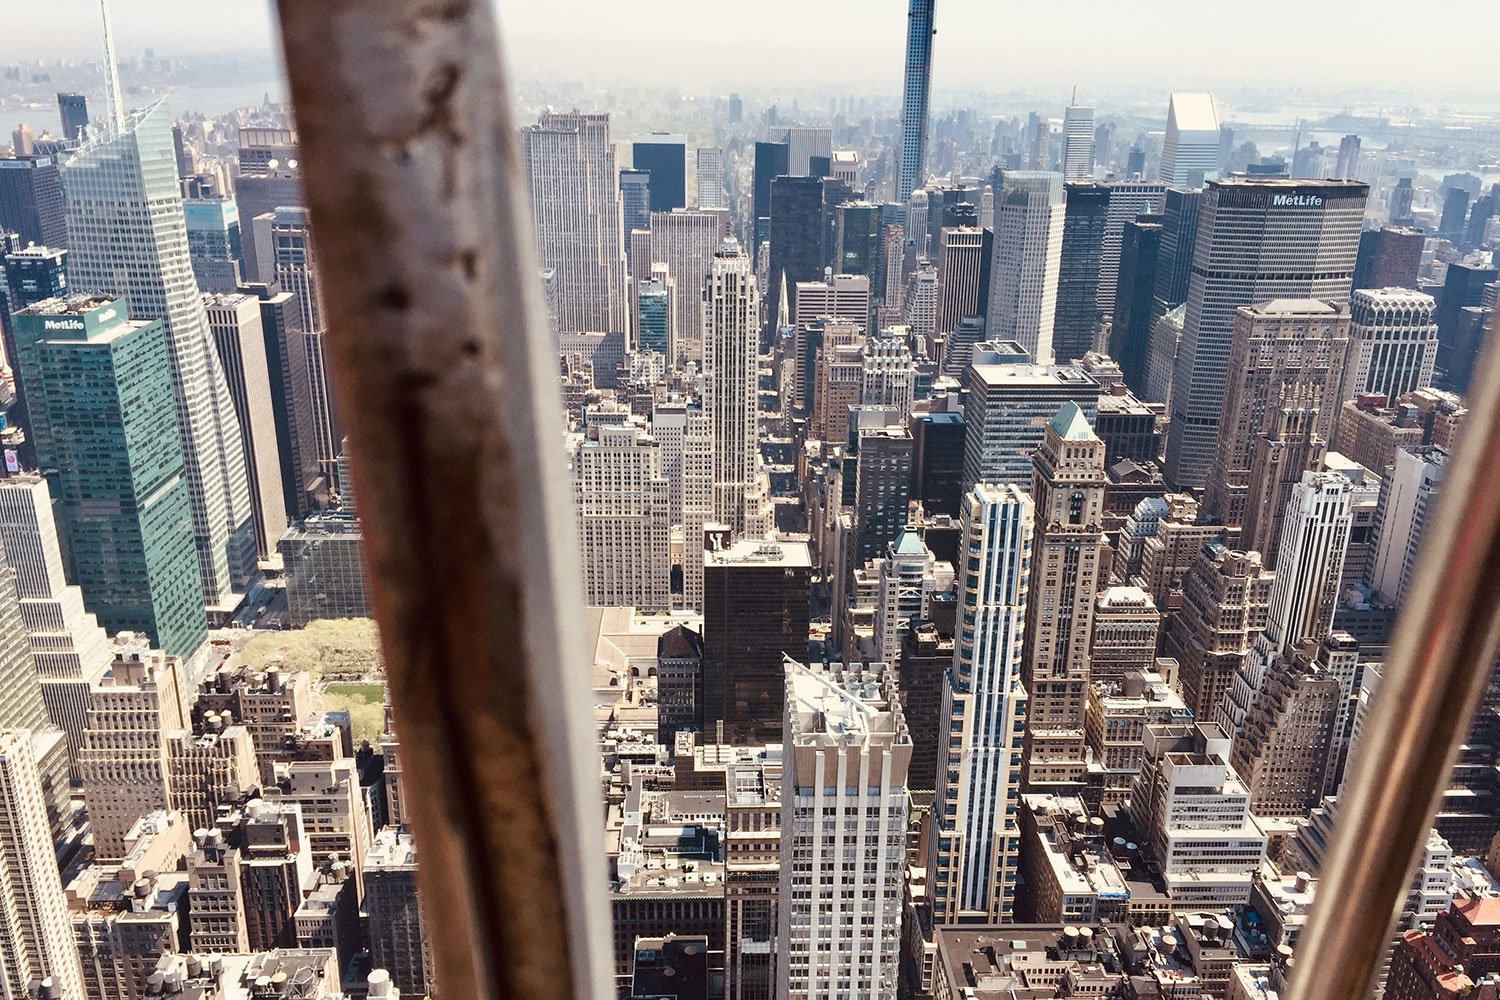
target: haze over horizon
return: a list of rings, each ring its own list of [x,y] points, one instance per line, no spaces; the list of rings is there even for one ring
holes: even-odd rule
[[[1027,4],[1005,11],[983,0],[940,0],[933,76],[935,94],[1031,95],[1055,89],[1059,108],[1075,84],[1083,101],[1143,90],[1313,89],[1308,100],[1352,104],[1394,97],[1482,106],[1485,98],[1448,82],[1486,80],[1487,35],[1467,27],[1483,11],[1477,2],[1440,5],[1400,23],[1403,51],[1443,54],[1444,77],[1434,80],[1426,58],[1385,61],[1375,75],[1371,55],[1389,48],[1393,23],[1405,10],[1388,3],[1365,4],[1356,17],[1343,5],[1308,7],[1289,0],[1267,0],[1245,16],[1213,16],[1210,7],[1170,19],[1170,28],[1106,0],[1083,0],[1070,6],[1063,34],[1054,8]],[[576,0],[556,0],[545,7],[499,3],[505,49],[517,91],[558,81],[589,87],[680,85],[685,93],[716,89],[761,93],[899,94],[904,40],[905,0],[838,0],[819,6],[764,0],[738,23],[732,43],[698,32],[703,6],[683,0],[660,0],[647,20],[633,7]],[[123,59],[153,47],[159,56],[186,56],[226,50],[271,54],[275,49],[274,16],[269,3],[177,0],[113,0],[117,49]],[[98,6],[84,0],[64,0],[41,8],[17,5],[6,11],[0,62],[99,58]],[[1226,64],[1225,42],[1231,38],[1238,56]],[[205,8],[213,10],[212,31],[205,31]]]

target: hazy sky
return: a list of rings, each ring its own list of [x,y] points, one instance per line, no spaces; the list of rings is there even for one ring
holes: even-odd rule
[[[1126,3],[1119,0],[1073,0],[1067,3],[938,0],[935,89],[1003,93],[1057,89],[1061,101],[1075,81],[1084,100],[1092,93],[1118,93],[1132,86],[1184,89],[1314,85],[1327,97],[1357,103],[1377,90],[1418,90],[1447,94],[1500,91],[1493,47],[1494,9],[1480,0],[1413,5],[1409,0],[1257,0],[1253,3]],[[652,85],[679,83],[684,91],[740,89],[760,93],[814,86],[827,92],[864,94],[899,90],[906,0],[649,0],[543,0],[536,2],[499,1],[498,5],[513,73],[522,84],[531,73],[614,86],[630,80]],[[268,49],[273,41],[271,7],[262,0],[112,0],[118,45],[124,55],[152,46],[159,54]],[[41,55],[86,58],[98,52],[98,7],[94,0],[0,0],[0,59],[13,62]]]

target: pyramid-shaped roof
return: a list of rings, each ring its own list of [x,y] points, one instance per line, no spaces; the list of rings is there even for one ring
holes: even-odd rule
[[[1088,420],[1079,406],[1072,400],[1065,402],[1048,424],[1063,440],[1083,441],[1096,439],[1096,435]]]

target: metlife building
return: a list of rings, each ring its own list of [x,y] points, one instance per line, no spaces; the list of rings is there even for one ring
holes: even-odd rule
[[[1182,490],[1204,487],[1215,451],[1236,309],[1278,299],[1316,299],[1339,303],[1348,301],[1369,185],[1355,181],[1306,181],[1277,178],[1234,177],[1206,182],[1186,303],[1184,328],[1175,366],[1165,472],[1169,483]]]

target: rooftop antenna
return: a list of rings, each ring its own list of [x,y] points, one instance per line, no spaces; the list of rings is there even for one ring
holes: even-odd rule
[[[108,76],[106,98],[107,111],[111,125],[117,130],[123,130],[125,122],[125,113],[114,45],[108,0],[100,0],[103,29],[105,64]]]
[[[1077,89],[1075,84],[1072,91],[1072,99],[1071,104],[1076,107],[1076,95]]]

